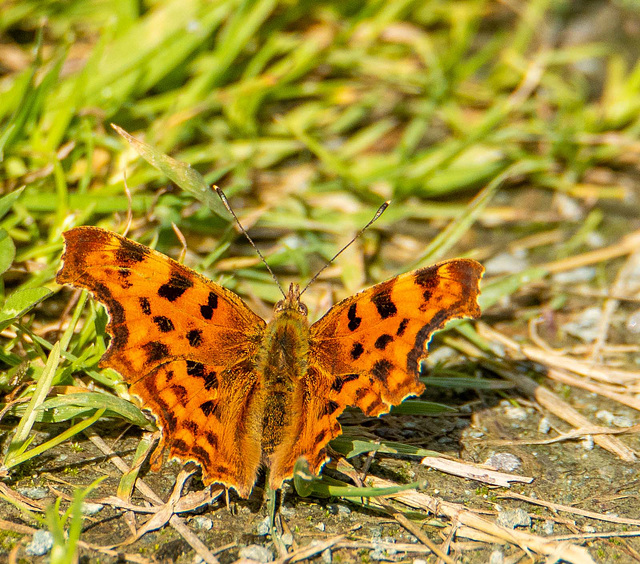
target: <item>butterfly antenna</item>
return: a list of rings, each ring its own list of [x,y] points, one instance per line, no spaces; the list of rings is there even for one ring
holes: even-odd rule
[[[334,262],[338,256],[339,256],[352,244],[381,216],[390,204],[390,199],[380,206],[373,217],[364,227],[360,229],[358,233],[340,250],[315,274],[300,293],[301,296],[324,270]]]
[[[213,187],[222,201],[227,211],[231,214],[239,228],[260,258],[278,287],[284,298],[286,298],[286,295],[276,276],[268,264],[265,258],[242,225],[229,203],[224,193],[220,187],[213,185]]]

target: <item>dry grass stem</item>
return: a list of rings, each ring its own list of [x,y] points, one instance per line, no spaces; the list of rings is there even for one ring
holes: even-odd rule
[[[424,465],[443,472],[461,477],[496,486],[510,487],[511,482],[531,483],[534,478],[498,472],[486,467],[482,467],[478,465],[456,460],[452,460],[440,457],[424,457],[421,462]]]

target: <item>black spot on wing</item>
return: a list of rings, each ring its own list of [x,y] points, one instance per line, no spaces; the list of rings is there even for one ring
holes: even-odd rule
[[[360,357],[364,352],[364,348],[362,344],[358,342],[357,342],[355,343],[354,343],[350,352],[350,357],[351,355],[352,360],[356,360],[360,358]]]
[[[374,345],[376,349],[384,351],[387,346],[390,343],[394,340],[392,336],[388,334],[383,334],[377,338]]]
[[[437,288],[438,284],[437,267],[430,267],[424,268],[415,272],[414,277],[415,283],[423,288],[423,298],[425,302],[431,299],[433,291]]]
[[[205,375],[204,379],[205,385],[205,389],[209,390],[218,388],[218,382],[217,373],[212,370]]]
[[[386,319],[395,316],[397,313],[397,308],[391,298],[391,291],[393,287],[393,281],[392,281],[381,284],[372,297],[372,301],[376,307],[381,319]]]
[[[190,448],[188,444],[184,440],[180,439],[176,439],[172,441],[171,447],[171,451],[177,453],[181,455],[185,455],[189,452]]]
[[[347,315],[349,321],[348,325],[349,331],[354,331],[358,329],[361,323],[362,318],[357,316],[357,303],[354,302],[349,308]]]
[[[216,403],[211,400],[208,400],[204,402],[199,406],[201,410],[206,417],[213,416],[211,415],[215,416],[216,407],[217,407]]]
[[[217,449],[219,442],[218,437],[214,432],[210,431],[206,431],[205,433],[206,441],[209,445],[211,445],[213,449]]]
[[[139,300],[139,304],[143,314],[146,315],[150,315],[151,313],[151,309],[149,299],[145,297],[139,297],[138,300]]]
[[[193,436],[197,435],[199,430],[198,426],[196,422],[192,420],[185,420],[183,423],[183,427],[190,431]]]
[[[380,359],[374,363],[371,371],[374,377],[386,385],[388,377],[390,373],[394,366],[391,362],[385,359]]]
[[[318,433],[314,439],[314,445],[317,445],[327,440],[328,433],[328,429],[324,429]]]
[[[359,378],[359,374],[351,373],[353,374],[348,374],[341,377],[339,376],[336,377],[332,385],[333,390],[339,393],[342,389],[345,383],[355,380]]]
[[[195,445],[192,450],[192,454],[206,466],[210,466],[212,461],[210,453],[205,449],[201,446]]]
[[[119,248],[115,251],[115,256],[117,264],[123,264],[128,266],[132,266],[140,262],[144,261],[149,254],[149,249],[141,245],[126,239],[119,239],[120,244]]]
[[[333,400],[329,400],[325,405],[325,414],[327,415],[331,415],[339,408],[339,404]]]
[[[187,404],[188,394],[188,390],[181,385],[177,384],[171,387],[172,392],[174,393],[182,405]]]
[[[183,295],[185,291],[193,286],[193,281],[179,271],[173,270],[170,275],[169,281],[162,285],[158,290],[158,295],[163,298],[171,302],[173,302]]]
[[[203,378],[205,373],[204,365],[201,363],[189,360],[186,361],[187,369],[187,374],[191,376],[200,377],[198,378]]]
[[[404,318],[401,322],[396,332],[397,337],[401,337],[404,333],[407,327],[409,322],[409,318]]]
[[[207,320],[212,320],[214,310],[218,308],[218,297],[214,292],[209,292],[208,299],[206,304],[201,305],[200,309],[202,317]]]
[[[128,280],[131,274],[131,270],[127,268],[119,268],[118,271],[118,275],[120,279],[120,285],[124,290],[131,288],[133,284]]]
[[[174,330],[174,326],[172,321],[168,318],[164,316],[154,316],[153,319],[154,322],[160,331],[164,333],[170,332]]]
[[[142,347],[145,351],[147,355],[147,361],[154,364],[165,358],[169,355],[169,351],[167,346],[165,344],[158,341],[152,341],[143,345]]]
[[[187,332],[186,337],[189,343],[193,347],[199,347],[202,342],[202,331],[198,329],[194,329]]]

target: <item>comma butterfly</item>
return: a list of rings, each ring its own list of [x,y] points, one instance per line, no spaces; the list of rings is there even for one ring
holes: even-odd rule
[[[89,290],[108,309],[111,342],[100,364],[117,370],[130,385],[130,390],[155,417],[163,435],[152,459],[152,468],[158,469],[165,451],[183,461],[194,460],[202,466],[204,483],[219,482],[234,488],[243,497],[249,496],[261,464],[269,467],[269,486],[276,490],[292,473],[297,458],[305,457],[313,474],[317,474],[326,460],[326,444],[342,432],[337,419],[347,406],[356,405],[367,415],[379,416],[409,396],[419,395],[425,389],[418,377],[431,335],[451,319],[481,315],[477,300],[483,268],[478,262],[466,259],[449,260],[392,278],[341,301],[310,326],[306,307],[300,300],[299,286],[292,283],[284,299],[275,305],[273,319],[268,323],[251,311],[239,296],[162,254],[109,231],[94,227],[78,227],[64,233],[66,248],[57,281]]]

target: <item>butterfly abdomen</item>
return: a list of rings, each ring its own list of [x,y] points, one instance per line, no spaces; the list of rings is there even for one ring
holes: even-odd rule
[[[269,458],[286,437],[289,437],[288,427],[295,424],[302,406],[297,406],[296,391],[300,386],[300,382],[306,372],[309,343],[309,328],[306,316],[296,308],[286,308],[278,312],[266,329],[257,368],[258,373],[262,375],[265,399],[262,421],[262,445],[264,462],[269,465]]]

